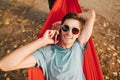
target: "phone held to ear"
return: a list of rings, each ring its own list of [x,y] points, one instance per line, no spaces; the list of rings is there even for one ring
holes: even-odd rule
[[[59,41],[59,34],[55,34],[55,38],[54,41],[55,39],[55,43],[56,45]]]

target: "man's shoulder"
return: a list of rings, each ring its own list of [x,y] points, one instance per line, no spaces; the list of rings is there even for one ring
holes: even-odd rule
[[[78,48],[84,49],[84,48],[80,41],[77,39],[74,43],[73,47],[75,48],[79,47]]]

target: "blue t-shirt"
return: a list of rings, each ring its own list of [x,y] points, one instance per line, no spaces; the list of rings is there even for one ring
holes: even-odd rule
[[[62,48],[56,44],[51,46],[46,46],[39,49],[33,53],[33,55],[35,58],[37,62],[37,67],[41,66],[43,70],[45,77],[46,75],[47,80],[85,80],[85,77],[83,71],[83,55],[84,57],[83,52],[84,48],[83,47],[77,39],[74,44],[71,48],[67,49]]]

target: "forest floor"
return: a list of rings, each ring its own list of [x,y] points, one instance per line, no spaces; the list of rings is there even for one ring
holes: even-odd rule
[[[39,15],[35,13],[37,12],[32,12],[30,6],[26,6],[18,3],[14,0],[11,2],[5,2],[0,0],[0,59],[1,59],[6,55],[17,48],[21,47],[26,44],[35,40],[41,29],[45,21],[48,14],[49,13],[41,12],[40,14],[44,16],[37,16]],[[96,20],[92,36],[100,63],[104,76],[105,80],[120,80],[120,23],[116,23],[113,21],[107,19],[101,15],[99,14],[97,14]],[[9,72],[6,72],[0,71],[0,80],[27,80],[27,69],[23,69],[21,70],[17,70]],[[119,12],[120,14],[120,11]]]

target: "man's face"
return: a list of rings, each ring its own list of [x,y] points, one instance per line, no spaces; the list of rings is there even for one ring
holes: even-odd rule
[[[65,21],[61,27],[61,42],[67,45],[72,45],[76,39],[77,39],[80,34],[80,22],[78,20],[72,19],[69,19],[65,20]]]

